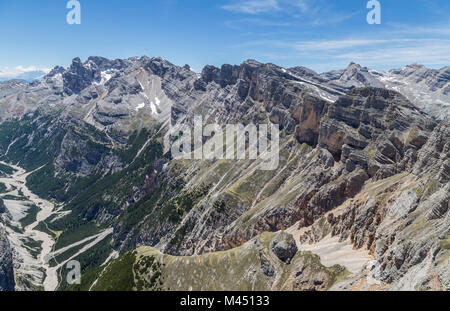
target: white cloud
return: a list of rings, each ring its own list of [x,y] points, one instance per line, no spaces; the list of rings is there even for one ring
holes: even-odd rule
[[[290,44],[292,47],[299,51],[306,51],[310,52],[323,51],[337,50],[342,49],[349,49],[357,47],[361,47],[373,45],[385,44],[390,42],[390,40],[380,40],[358,39],[346,39],[344,40],[327,40],[307,41],[299,42]]]
[[[317,1],[313,4],[311,0],[235,0],[231,4],[225,5],[220,8],[236,13],[240,13],[256,15],[256,14],[267,13],[275,11],[282,11],[295,15],[299,13],[306,14],[316,14],[319,8],[323,4],[318,4]]]
[[[442,36],[446,36],[450,35],[450,24],[445,24],[433,26],[426,26],[428,27],[420,26],[415,26],[400,24],[390,23],[392,24],[387,24],[392,27],[391,33],[403,35],[421,35]]]
[[[265,46],[270,46],[279,48],[290,49],[294,50],[298,52],[303,52],[308,53],[310,52],[331,51],[343,49],[349,49],[359,47],[363,47],[373,45],[386,44],[390,42],[390,40],[381,40],[359,39],[344,39],[342,40],[322,40],[300,41],[288,41],[266,40],[252,41],[243,43],[235,46],[238,47]]]
[[[297,41],[263,40],[241,43],[241,47],[249,48],[256,47],[251,49],[252,53],[260,53],[256,57],[263,57],[273,62],[289,60],[299,60],[301,65],[311,67],[316,70],[328,71],[332,68],[341,67],[351,62],[356,62],[369,67],[380,69],[390,69],[414,63],[418,63],[437,68],[450,65],[450,39],[410,38],[389,38],[383,39],[347,38],[339,40],[319,40]]]
[[[21,78],[21,77],[31,73],[37,73],[41,72],[45,74],[49,73],[52,70],[49,68],[39,68],[35,66],[29,66],[27,67],[25,66],[20,65],[13,68],[5,67],[0,69],[0,78],[3,79],[8,79]]]
[[[278,0],[250,0],[246,1],[242,1],[233,3],[228,5],[222,6],[222,9],[230,11],[236,13],[243,13],[255,15],[262,13],[265,13],[273,11],[277,11],[281,10]]]
[[[325,15],[325,17],[321,15],[317,15],[315,19],[312,24],[315,26],[319,26],[332,24],[336,24],[341,23],[355,16],[361,12],[357,11],[346,15],[342,14],[329,14]]]
[[[410,40],[392,40],[390,45],[384,45],[374,46],[370,49],[344,52],[336,55],[336,59],[341,59],[350,60],[371,65],[375,65],[404,64],[419,63],[430,66],[441,66],[450,64],[450,55],[448,52],[450,49],[450,40],[432,39],[412,39]]]
[[[238,30],[244,29],[248,27],[248,24],[250,24],[262,27],[292,27],[295,25],[294,24],[290,22],[272,21],[274,20],[265,19],[251,18],[253,19],[247,18],[243,19],[231,20],[225,22],[225,26],[231,29]]]
[[[346,13],[339,12],[339,10],[332,7],[329,0],[239,0],[235,0],[227,5],[221,6],[222,9],[230,11],[234,13],[256,15],[266,14],[274,16],[273,12],[280,13],[278,16],[283,16],[284,19],[288,19],[292,22],[298,22],[310,24],[314,26],[321,26],[331,24],[337,24],[345,21],[362,12],[361,11]]]

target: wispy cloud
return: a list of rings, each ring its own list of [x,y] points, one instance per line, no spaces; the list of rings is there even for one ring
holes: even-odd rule
[[[299,51],[311,52],[330,51],[340,50],[344,49],[347,50],[359,47],[377,46],[378,45],[392,43],[392,40],[387,40],[357,39],[344,39],[342,40],[325,40],[307,41],[295,42],[290,44],[291,47]]]
[[[334,13],[325,15],[316,15],[312,23],[315,26],[320,26],[325,25],[336,24],[341,23],[361,13],[361,11],[356,11],[349,14],[338,14]]]
[[[263,40],[247,42],[240,44],[240,46],[256,51],[261,51],[261,57],[268,58],[273,62],[298,59],[302,61],[299,65],[311,66],[314,69],[319,70],[323,68],[336,68],[336,66],[343,66],[351,62],[357,62],[365,66],[382,69],[390,69],[401,64],[405,65],[413,63],[420,63],[428,66],[437,67],[448,66],[450,63],[450,39],[434,38],[408,38],[380,36],[380,39],[352,38],[329,40],[290,41],[274,40]],[[265,53],[266,50],[271,52]]]
[[[299,41],[266,40],[252,41],[243,43],[235,46],[238,47],[243,47],[260,46],[269,45],[280,48],[287,48],[295,50],[299,52],[310,52],[331,51],[343,49],[349,49],[357,47],[361,47],[373,45],[389,43],[391,40],[380,40],[358,39],[345,39],[341,40],[321,40]]]
[[[230,4],[222,6],[222,9],[230,11],[236,13],[242,13],[256,15],[261,13],[265,13],[273,11],[280,11],[281,9],[278,0],[249,0],[247,1],[240,1]]]
[[[299,9],[301,12],[306,14],[307,13],[311,12],[312,8],[312,7],[309,1],[307,0],[299,0],[295,2],[295,4]]]
[[[450,40],[434,39],[418,39],[414,40],[392,40],[389,45],[384,45],[374,46],[370,49],[343,52],[336,55],[336,59],[350,60],[375,66],[378,65],[386,65],[400,63],[404,64],[419,63],[431,66],[444,66],[450,64],[450,55],[448,52],[450,49]]]
[[[268,19],[252,18],[244,18],[246,19],[242,19],[230,20],[225,22],[225,26],[231,29],[240,30],[246,28],[250,24],[263,27],[291,27],[295,25],[294,23],[285,21],[277,21]]]
[[[265,13],[270,13],[276,11],[283,11],[283,12],[298,16],[299,13],[304,14],[314,14],[318,12],[319,8],[323,6],[324,0],[233,0],[230,4],[222,6],[221,8],[235,13],[250,14],[255,15]]]
[[[270,18],[275,16],[282,17],[287,20],[318,26],[341,23],[362,12],[361,11],[341,13],[328,0],[242,0],[234,0],[230,4],[222,6],[222,9],[235,13],[251,15],[266,15],[266,23],[260,26],[267,24]],[[274,26],[278,26],[279,22],[275,22]]]
[[[434,25],[428,26],[419,26],[402,24],[392,23],[387,23],[388,26],[392,27],[391,32],[392,33],[404,35],[420,35],[443,36],[450,36],[450,23],[433,26]]]

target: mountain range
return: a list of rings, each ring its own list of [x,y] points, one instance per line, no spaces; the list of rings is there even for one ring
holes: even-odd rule
[[[0,82],[3,82],[11,80],[18,80],[26,82],[30,82],[43,78],[47,73],[41,70],[33,70],[35,71],[30,71],[18,74],[10,75],[1,71],[0,72]]]
[[[450,284],[450,159],[449,106],[450,66],[436,71],[417,64],[387,72],[371,70],[352,63],[344,70],[319,74],[304,67],[285,68],[249,60],[239,65],[207,66],[198,74],[188,66],[177,66],[160,57],[110,60],[100,57],[90,57],[84,63],[76,57],[69,68],[56,67],[42,79],[29,83],[17,80],[0,83],[0,195],[3,201],[0,214],[5,230],[0,231],[0,255],[0,280],[0,287],[21,290],[423,290],[450,290]],[[271,171],[257,170],[260,160],[181,160],[172,157],[170,128],[182,124],[192,124],[195,115],[201,115],[206,123],[231,124],[278,123],[280,130],[280,161],[278,169]],[[82,276],[80,285],[67,285],[65,263],[73,259],[81,262]],[[45,236],[33,241],[37,230]]]

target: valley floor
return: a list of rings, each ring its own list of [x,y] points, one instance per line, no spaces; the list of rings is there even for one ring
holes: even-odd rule
[[[57,289],[59,282],[59,269],[71,260],[96,245],[112,233],[112,229],[106,230],[60,249],[55,250],[56,239],[62,232],[53,232],[47,227],[47,222],[68,214],[62,208],[47,200],[41,198],[31,192],[26,185],[26,178],[33,172],[27,172],[20,167],[3,162],[0,163],[15,170],[12,175],[0,178],[0,182],[6,186],[5,192],[0,195],[4,202],[7,212],[0,220],[4,223],[13,251],[14,270],[17,290],[38,290],[53,291]],[[61,262],[54,265],[50,264],[58,256],[81,245],[82,246],[77,252]]]

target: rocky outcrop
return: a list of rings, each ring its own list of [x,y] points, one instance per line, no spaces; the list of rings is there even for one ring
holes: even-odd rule
[[[273,253],[282,261],[289,264],[292,259],[298,250],[296,243],[292,235],[282,232],[275,237],[272,241],[270,246]]]
[[[0,198],[0,214],[2,214],[6,212],[6,207],[4,203],[3,199]]]
[[[13,266],[12,252],[5,230],[0,223],[0,291],[13,291],[15,286]],[[4,204],[0,201],[0,205]]]
[[[413,169],[413,173],[418,176],[419,176],[426,172],[432,174],[437,181],[444,184],[450,181],[450,119],[446,119],[440,123],[429,137],[426,143],[417,155],[417,161]]]

